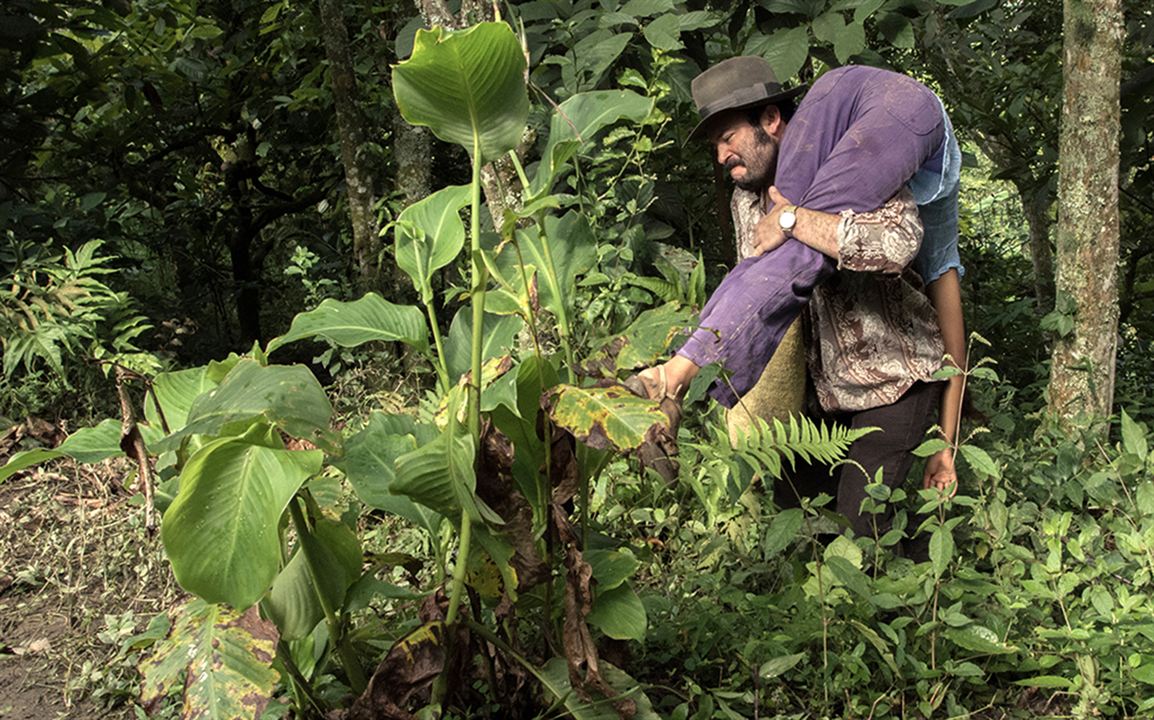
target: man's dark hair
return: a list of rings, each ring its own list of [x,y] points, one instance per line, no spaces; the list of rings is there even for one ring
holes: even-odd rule
[[[783,120],[787,122],[791,121],[796,109],[796,102],[791,98],[773,103],[778,109]],[[747,121],[754,126],[759,126],[762,112],[767,105],[759,105],[746,109]]]

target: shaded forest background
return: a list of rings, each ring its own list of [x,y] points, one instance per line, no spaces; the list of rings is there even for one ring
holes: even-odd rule
[[[1141,0],[1107,3],[1043,0],[598,0],[339,2],[10,0],[0,12],[0,239],[1,454],[51,445],[67,430],[125,414],[142,380],[248,353],[263,365],[267,343],[326,300],[352,302],[372,291],[401,306],[431,302],[396,263],[401,213],[445,186],[470,183],[470,153],[400,118],[391,68],[411,55],[417,30],[507,20],[525,42],[531,110],[516,156],[532,174],[543,161],[555,107],[582,92],[624,88],[652,102],[652,109],[588,142],[551,194],[588,223],[589,264],[573,276],[572,327],[532,339],[563,370],[598,354],[610,340],[674,305],[691,314],[734,261],[728,183],[705,146],[684,143],[696,121],[689,80],[712,62],[741,53],[763,54],[791,85],[846,63],[869,63],[912,74],[940,92],[964,147],[961,244],[966,325],[975,333],[960,496],[951,505],[922,499],[937,544],[931,564],[914,565],[882,544],[829,543],[809,522],[823,513],[781,515],[756,489],[766,456],[730,448],[715,408],[699,405],[683,434],[681,484],[663,489],[621,457],[581,465],[590,485],[575,499],[601,587],[589,618],[611,685],[648,696],[633,709],[676,717],[1143,717],[1154,674],[1154,457],[1148,452],[1154,379],[1154,10]],[[458,536],[438,517],[428,534],[342,482],[348,467],[326,467],[300,496],[312,530],[353,536],[352,566],[337,613],[289,639],[285,618],[265,717],[362,716],[371,669],[426,620],[422,599],[439,597]],[[578,718],[610,711],[576,702],[558,646],[563,569],[554,534],[565,521],[537,518],[550,581],[515,600],[468,580],[478,638],[468,687],[417,691],[398,718],[441,696],[447,717],[540,717],[561,707]],[[123,535],[83,532],[84,562],[102,567],[101,584],[159,588],[161,596],[103,619],[67,617],[105,645],[65,691],[120,712],[180,713],[181,689],[168,685],[141,702],[137,667],[169,632],[161,621],[178,594],[134,494],[136,478],[122,465],[97,482],[129,522]],[[348,450],[384,416],[433,417],[449,383],[430,354],[379,341],[348,349],[317,341],[276,349],[276,362],[305,364],[324,384]],[[0,567],[0,601],[27,613],[59,579],[13,525],[0,538],[10,563]],[[468,261],[464,256],[431,274],[432,317],[448,346],[467,342]],[[517,165],[504,158],[482,169],[487,232],[523,204]],[[47,476],[24,471],[6,485],[14,518],[22,502],[36,508],[37,538],[73,547],[42,513]],[[225,606],[209,603],[173,616],[190,623]],[[275,518],[288,572],[288,520]]]

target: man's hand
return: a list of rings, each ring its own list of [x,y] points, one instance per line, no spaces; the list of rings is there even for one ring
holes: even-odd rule
[[[950,499],[957,493],[957,478],[952,448],[946,448],[931,456],[927,461],[924,474],[923,485],[925,489],[935,488]]]
[[[788,238],[780,225],[780,216],[784,208],[792,203],[781,194],[774,185],[768,189],[768,197],[774,208],[758,222],[755,233],[755,244],[752,255],[757,256],[773,250],[782,245]]]

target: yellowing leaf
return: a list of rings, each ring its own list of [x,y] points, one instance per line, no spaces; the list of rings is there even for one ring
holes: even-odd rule
[[[563,385],[556,393],[551,415],[557,424],[573,433],[578,440],[596,449],[625,451],[637,448],[651,431],[668,426],[668,420],[654,401],[637,397],[623,387],[585,388]]]

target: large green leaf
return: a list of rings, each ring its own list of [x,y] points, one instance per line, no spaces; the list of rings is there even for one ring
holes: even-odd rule
[[[473,154],[478,150],[483,161],[493,160],[514,147],[519,141],[527,119],[529,106],[525,78],[526,60],[521,46],[509,25],[488,21],[456,33],[437,27],[430,31],[417,31],[411,58],[394,66],[392,75],[395,98],[402,117],[411,124],[428,127],[442,140],[460,145]]]
[[[428,331],[424,315],[420,309],[414,306],[393,304],[371,291],[358,300],[350,302],[342,302],[330,298],[322,302],[316,309],[296,315],[287,333],[274,339],[269,343],[267,352],[271,353],[284,345],[303,339],[320,338],[342,347],[355,347],[371,341],[400,341],[422,351],[428,349]]]
[[[596,449],[625,451],[637,448],[645,440],[648,433],[658,426],[668,426],[668,419],[653,401],[635,396],[623,387],[585,388],[563,385],[557,393],[551,414],[557,424],[573,433],[578,440]]]
[[[168,372],[157,375],[152,384],[153,392],[147,396],[145,406],[146,416],[151,424],[159,429],[166,423],[170,433],[178,431],[186,424],[189,411],[198,397],[217,385],[212,379],[206,366],[173,372]]]
[[[643,641],[647,627],[647,614],[644,606],[630,584],[625,583],[604,591],[599,588],[592,609],[587,618],[588,622],[613,639]]]
[[[456,423],[452,423],[433,441],[396,459],[396,476],[391,487],[392,492],[404,496],[444,516],[458,518],[463,508],[475,520],[482,519],[483,505],[475,495],[476,479],[474,467],[475,446],[472,438]],[[487,518],[494,519],[492,511],[488,509]]]
[[[303,365],[281,366],[262,366],[252,359],[244,359],[237,364],[217,387],[198,397],[191,407],[185,427],[161,441],[155,449],[161,451],[175,449],[183,437],[193,434],[217,435],[242,430],[244,425],[259,419],[277,426],[295,437],[319,440],[329,428],[332,409],[326,394],[310,370]]]
[[[434,272],[452,262],[460,252],[464,244],[465,230],[459,212],[469,202],[470,186],[449,186],[434,193],[404,209],[397,220],[395,253],[398,266],[409,275],[426,305],[433,302],[431,279]]]
[[[388,511],[427,529],[434,534],[441,521],[440,515],[414,502],[408,497],[392,493],[392,487],[396,474],[395,462],[399,457],[436,438],[436,430],[430,425],[421,425],[409,416],[373,413],[365,426],[346,441],[344,455],[339,464],[359,498],[367,505]]]
[[[255,603],[271,585],[280,567],[279,521],[290,500],[308,477],[320,470],[323,458],[321,451],[290,451],[282,449],[275,429],[258,426],[239,438],[224,438],[208,443],[190,458],[182,473],[180,491],[163,518],[162,538],[175,574],[183,588],[211,602],[225,602],[241,610]]]
[[[784,82],[795,76],[804,64],[809,50],[809,36],[807,27],[802,26],[793,28],[779,30],[768,36],[756,34],[749,39],[744,54],[761,55],[769,62],[776,76]]]
[[[311,534],[302,538],[297,550],[273,583],[270,593],[262,605],[268,617],[275,622],[284,640],[296,640],[307,636],[324,616],[323,608],[318,599],[318,593],[324,593],[330,607],[339,608],[343,606],[346,591],[360,576],[362,561],[361,547],[356,534],[343,523],[322,517],[316,520]],[[306,551],[314,558],[313,569],[310,568]],[[318,574],[314,583],[313,571]]]
[[[625,551],[591,549],[584,552],[583,557],[590,565],[597,584],[598,594],[620,586],[633,576],[640,564],[631,552]]]
[[[106,419],[94,427],[81,429],[66,438],[60,445],[52,449],[35,449],[14,453],[6,464],[0,467],[0,482],[4,481],[16,473],[29,467],[62,457],[71,457],[82,463],[93,463],[123,454],[119,446],[121,429],[121,422],[113,419]]]
[[[446,363],[451,380],[455,382],[470,369],[471,357],[471,339],[472,317],[470,308],[465,307],[460,309],[453,318],[445,344]],[[483,324],[482,362],[507,353],[512,349],[517,334],[524,326],[524,322],[517,316],[497,316],[486,313]]]
[[[654,100],[628,90],[604,90],[577,94],[564,101],[555,111],[551,121],[549,138],[531,185],[531,195],[537,195],[550,188],[570,159],[583,147],[588,147],[596,135],[605,128],[623,119],[636,123],[645,119],[652,112]]]
[[[167,638],[159,644],[155,653],[140,664],[143,680],[141,701],[150,712],[156,710],[174,689],[183,687],[183,718],[202,720],[229,720],[260,717],[271,696],[279,675],[272,667],[278,636],[274,624],[260,619],[255,607],[244,613],[196,599],[177,610],[174,624]]]
[[[964,649],[976,653],[994,655],[1014,653],[1018,648],[1003,642],[996,632],[980,625],[972,624],[959,628],[950,628],[944,631],[944,636],[952,642]]]

